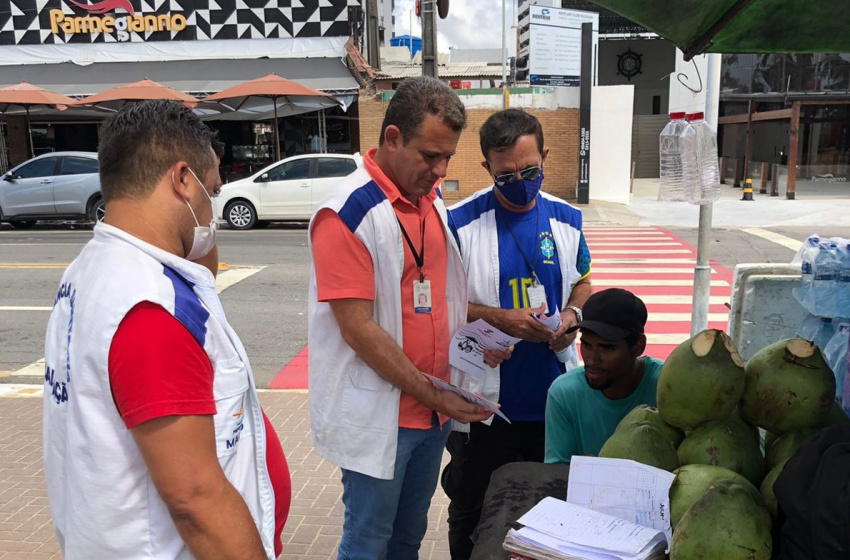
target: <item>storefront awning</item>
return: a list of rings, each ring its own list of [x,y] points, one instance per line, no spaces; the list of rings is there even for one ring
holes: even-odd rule
[[[83,66],[71,63],[27,65],[23,66],[4,66],[0,75],[0,87],[25,81],[68,96],[80,96],[93,94],[113,87],[147,78],[182,91],[196,95],[214,93],[239,83],[273,73],[314,89],[335,95],[354,96],[360,88],[341,58],[286,59],[230,59],[141,62],[98,63]]]

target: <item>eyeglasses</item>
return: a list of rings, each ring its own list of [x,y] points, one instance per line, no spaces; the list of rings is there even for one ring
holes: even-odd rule
[[[517,174],[519,174],[520,178],[524,180],[535,180],[540,174],[541,170],[541,166],[532,166],[518,172],[502,174],[494,177],[495,182],[500,186],[513,183],[517,181]]]

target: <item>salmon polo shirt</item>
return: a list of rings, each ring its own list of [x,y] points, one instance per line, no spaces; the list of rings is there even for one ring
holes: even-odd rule
[[[448,354],[450,338],[446,297],[447,263],[447,241],[443,224],[434,206],[436,187],[426,196],[418,197],[418,207],[402,196],[398,189],[373,160],[376,148],[365,153],[364,168],[392,205],[396,216],[409,237],[417,253],[422,246],[422,233],[424,225],[424,257],[423,272],[431,287],[431,313],[418,313],[414,311],[414,282],[419,280],[419,274],[413,254],[403,236],[404,264],[401,282],[401,297],[403,340],[402,347],[405,354],[419,370],[449,382]],[[341,299],[361,299],[375,301],[375,273],[372,260],[366,247],[331,209],[323,209],[317,214],[311,232],[311,236],[318,300],[322,302]],[[403,391],[399,405],[399,428],[427,429],[431,427],[433,411]],[[441,426],[448,418],[440,415]]]

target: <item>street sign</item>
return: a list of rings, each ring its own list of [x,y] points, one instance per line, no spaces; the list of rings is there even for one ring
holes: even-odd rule
[[[581,23],[591,22],[593,26],[592,54],[593,58],[593,75],[596,76],[596,54],[598,50],[599,13],[593,12],[545,7],[546,6],[530,5],[529,42],[530,68],[529,80],[531,85],[576,87],[580,85],[581,61]]]

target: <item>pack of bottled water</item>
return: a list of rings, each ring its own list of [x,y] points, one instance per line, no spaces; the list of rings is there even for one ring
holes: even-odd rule
[[[663,130],[659,138],[660,172],[660,185],[659,199],[665,201],[684,201],[693,204],[706,204],[718,199],[721,195],[716,136],[704,119],[703,112],[687,115],[683,112],[670,113],[670,121]]]
[[[850,248],[848,248],[848,240],[840,237],[822,238],[817,235],[811,235],[805,241],[798,254],[801,270],[801,285],[793,293],[798,302],[811,314],[821,317],[837,318],[850,316]]]

